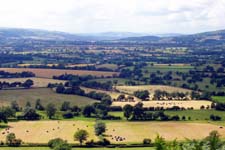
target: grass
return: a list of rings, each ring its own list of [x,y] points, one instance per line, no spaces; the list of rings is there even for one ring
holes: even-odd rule
[[[183,111],[165,111],[165,113],[172,116],[173,115],[177,115],[181,117],[184,116],[186,116],[186,120],[189,117],[191,117],[191,120],[194,121],[198,120],[200,121],[209,120],[209,118],[211,114],[220,116],[223,122],[224,120],[225,122],[225,113],[223,111],[209,110],[187,110]]]
[[[208,121],[211,114],[220,116],[222,120],[218,122],[220,122],[225,121],[225,113],[223,111],[209,110],[185,110],[183,111],[164,111],[165,113],[166,114],[170,116],[178,115],[181,119],[182,116],[185,116],[187,120],[189,116],[190,118],[191,116],[191,120],[189,121],[200,121],[205,122],[207,119]],[[118,116],[122,118],[122,120],[126,120],[127,119],[123,116],[123,112],[110,112],[109,114],[113,115],[114,116]]]
[[[135,147],[137,148],[74,148],[71,150],[112,150],[110,149],[119,150],[155,150],[155,148],[151,147],[139,147],[141,148]],[[12,147],[0,147],[1,150],[51,150],[50,148],[46,147],[20,147],[16,148]]]
[[[212,99],[213,101],[221,103],[225,103],[225,96],[213,96]]]
[[[29,89],[11,90],[1,90],[0,93],[0,106],[11,105],[9,104],[13,101],[17,101],[21,107],[25,106],[26,102],[29,101],[34,106],[35,103],[37,99],[40,99],[43,105],[45,105],[51,102],[59,106],[65,101],[67,101],[71,103],[71,105],[75,105],[82,106],[96,102],[96,100],[89,98],[81,96],[73,95],[58,94],[51,90],[52,89],[44,88],[38,88],[36,89]]]

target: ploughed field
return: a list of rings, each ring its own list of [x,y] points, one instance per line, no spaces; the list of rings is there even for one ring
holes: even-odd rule
[[[171,140],[175,139],[180,140],[185,140],[185,138],[194,139],[200,139],[206,137],[211,131],[216,130],[220,133],[222,137],[225,137],[225,129],[218,125],[214,125],[209,123],[200,123],[178,122],[106,122],[107,129],[106,134],[106,138],[110,140],[113,143],[141,143],[144,138],[151,138],[152,140],[159,134],[167,140]],[[3,128],[0,132],[0,140],[5,140],[7,132],[11,132],[15,133],[17,137],[22,139],[25,143],[47,143],[51,139],[59,137],[66,140],[71,143],[79,143],[73,140],[73,135],[76,131],[80,129],[84,129],[88,131],[89,135],[88,141],[92,139],[97,140],[99,139],[94,134],[94,121],[21,121],[17,122],[9,122],[10,129],[8,131]],[[118,140],[118,137],[120,137],[122,140]]]
[[[0,82],[10,82],[8,83],[17,82],[24,82],[29,79],[31,79],[34,83],[35,84],[31,87],[47,87],[49,83],[53,83],[51,84],[58,83],[63,83],[64,85],[65,81],[61,80],[58,80],[45,78],[31,77],[33,78],[4,78],[0,79]]]
[[[88,75],[99,76],[99,77],[103,76],[108,77],[106,76],[111,76],[118,75],[118,72],[110,72],[98,71],[94,71],[78,70],[73,70],[57,69],[45,69],[23,68],[0,68],[0,70],[1,70],[13,73],[17,72],[21,72],[25,71],[32,72],[38,77],[47,78],[52,78],[54,76],[58,76],[67,73],[67,74],[80,75]]]

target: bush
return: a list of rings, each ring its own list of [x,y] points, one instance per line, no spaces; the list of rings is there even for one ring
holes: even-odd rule
[[[143,144],[151,144],[151,139],[144,139],[143,142]]]
[[[71,146],[66,142],[68,141],[65,141],[59,138],[55,138],[57,139],[53,139],[48,142],[48,146],[52,149],[57,150],[71,150]]]
[[[99,141],[96,143],[97,145],[106,146],[111,144],[110,141],[105,138],[102,139],[104,140]]]
[[[210,120],[215,121],[220,121],[221,119],[221,117],[216,115],[211,114],[210,116]]]
[[[75,117],[74,116],[74,114],[70,111],[67,112],[63,114],[63,118],[67,119]]]

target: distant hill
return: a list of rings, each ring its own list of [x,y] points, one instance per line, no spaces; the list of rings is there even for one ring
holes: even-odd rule
[[[74,34],[62,32],[55,31],[51,31],[35,29],[29,29],[11,28],[0,28],[0,39],[6,39],[10,40],[11,39],[25,39],[44,40],[55,40],[74,41],[90,41],[109,40],[114,40],[129,37],[135,37],[147,35],[145,34],[138,33],[124,32],[108,32],[100,33],[80,34]]]
[[[120,39],[122,41],[132,41],[141,42],[139,41],[148,42],[166,43],[198,43],[213,44],[224,43],[225,41],[225,30],[217,30],[219,31],[215,31],[200,33],[188,35],[181,35],[172,34],[168,36],[148,36],[136,37],[132,37]]]
[[[79,34],[74,34],[62,32],[33,29],[29,29],[9,28],[0,28],[0,43],[5,43],[3,42],[10,43],[12,39],[15,43],[16,40],[30,39],[35,40],[40,40],[63,41],[103,41],[118,40],[122,42],[125,41],[147,42],[156,43],[182,43],[186,44],[195,43],[200,43],[211,44],[224,43],[225,41],[225,30],[221,30],[201,33],[189,35],[184,35],[175,33],[161,34],[134,33],[130,32],[105,32],[101,33]]]
[[[135,41],[139,42],[144,41],[148,41],[155,42],[160,40],[162,38],[155,36],[143,36],[139,37],[130,37],[121,39],[121,41]]]
[[[88,40],[88,41],[92,40],[96,40],[96,38],[94,37],[88,36],[84,36],[67,33],[63,32],[53,31],[42,30],[36,29],[27,29],[9,28],[0,28],[0,39],[8,40],[13,39],[26,39],[43,40],[48,40],[73,41],[84,41]]]

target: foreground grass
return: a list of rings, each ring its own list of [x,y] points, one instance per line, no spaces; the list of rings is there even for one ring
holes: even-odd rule
[[[113,149],[118,150],[155,150],[155,148],[151,147],[142,147],[140,148],[74,148],[71,150],[109,150]],[[46,147],[20,147],[16,148],[8,147],[0,147],[1,150],[50,150],[50,148]]]

